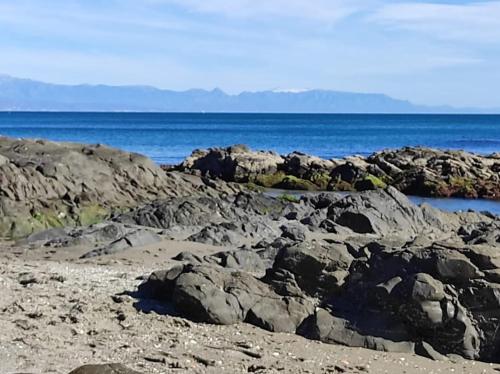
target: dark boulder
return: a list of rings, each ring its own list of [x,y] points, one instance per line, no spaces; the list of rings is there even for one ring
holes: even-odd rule
[[[328,218],[336,223],[349,228],[357,233],[365,234],[370,233],[380,235],[388,235],[397,234],[398,236],[410,238],[423,231],[431,229],[425,218],[420,208],[411,203],[405,196],[393,188],[389,187],[384,191],[380,190],[366,192],[362,194],[351,194],[329,206],[328,211]]]
[[[238,271],[231,271],[221,268],[203,265],[186,265],[169,272],[155,273],[140,287],[140,292],[150,296],[156,294],[157,298],[166,299],[162,295],[170,298],[179,312],[192,320],[217,324],[232,324],[245,321],[269,330],[279,332],[294,332],[304,319],[310,315],[314,308],[313,304],[304,297],[284,297],[277,294],[266,284],[247,273]]]
[[[348,274],[347,269],[349,268],[353,258],[345,245],[341,243],[335,244],[331,244],[324,242],[306,242],[285,247],[277,254],[272,270],[268,273],[267,277],[272,285],[274,273],[284,270],[294,275],[294,278],[300,288],[309,295],[316,297],[325,297],[339,290],[345,279]]]

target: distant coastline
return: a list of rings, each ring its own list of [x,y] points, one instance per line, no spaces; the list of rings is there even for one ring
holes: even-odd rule
[[[0,112],[59,112],[168,113],[256,113],[339,114],[491,114],[500,113],[500,108],[457,108],[449,106],[428,106],[415,104],[405,100],[396,99],[380,93],[360,93],[318,89],[304,90],[272,90],[256,92],[244,92],[237,94],[228,94],[217,88],[212,90],[194,89],[183,91],[166,90],[148,86],[67,85],[54,84],[0,75]]]

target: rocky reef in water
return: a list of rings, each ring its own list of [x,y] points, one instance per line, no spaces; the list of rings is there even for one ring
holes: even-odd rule
[[[226,148],[216,148],[205,150],[197,150],[175,169],[220,178],[226,181],[245,183],[253,183],[260,186],[296,190],[361,191],[383,188],[389,185],[408,195],[431,197],[455,197],[500,199],[500,154],[482,156],[463,151],[444,151],[427,148],[413,147],[377,152],[368,157],[355,156],[338,159],[327,160],[297,152],[282,156],[272,152],[254,151],[243,145],[238,145]]]

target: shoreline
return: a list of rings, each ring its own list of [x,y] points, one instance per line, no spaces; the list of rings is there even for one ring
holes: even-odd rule
[[[420,205],[425,203],[442,210],[449,212],[465,212],[470,210],[480,212],[488,212],[494,215],[500,216],[500,201],[488,199],[471,199],[455,197],[446,197],[442,198],[436,197],[426,197],[407,195],[408,199],[417,205]],[[276,189],[271,188],[265,189],[263,193],[273,197],[277,197],[281,195],[290,195],[299,197],[310,195],[314,196],[315,195],[325,193],[342,194],[346,195],[360,192],[321,191],[293,190]]]

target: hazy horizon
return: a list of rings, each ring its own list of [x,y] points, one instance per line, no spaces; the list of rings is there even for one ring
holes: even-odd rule
[[[320,89],[344,92],[379,93],[421,105],[485,108],[499,108],[500,64],[500,1],[344,0],[145,0],[141,1],[51,0],[42,3],[34,0],[0,2],[0,45],[2,49],[0,72],[13,76],[59,84],[145,85],[180,91],[195,87],[209,90],[217,87],[231,94],[247,91]]]
[[[492,114],[500,112],[498,108],[481,109],[475,108],[459,108],[448,106],[424,106],[389,96],[382,93],[362,93],[339,91],[332,91],[323,89],[247,91],[235,94],[227,93],[218,88],[207,90],[193,88],[181,91],[160,89],[153,86],[137,85],[116,86],[97,84],[62,85],[28,79],[22,79],[0,74],[0,111],[101,112],[132,112],[195,113],[199,112],[214,113],[287,113],[352,114],[409,114],[413,113],[426,114],[451,114],[455,113]]]

